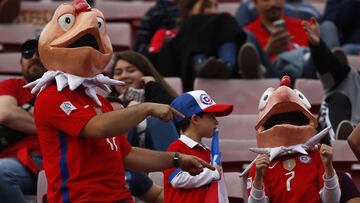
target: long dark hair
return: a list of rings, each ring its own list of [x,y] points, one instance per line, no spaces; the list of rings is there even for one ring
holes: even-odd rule
[[[171,88],[169,84],[165,81],[161,75],[155,68],[152,63],[148,60],[148,58],[141,54],[133,51],[123,51],[114,54],[114,59],[113,57],[114,62],[112,66],[111,67],[110,77],[113,78],[114,74],[114,70],[116,66],[117,61],[122,60],[126,61],[131,64],[135,66],[138,70],[142,72],[144,76],[150,76],[154,77],[155,81],[161,85],[171,96],[175,98],[178,95],[173,88]]]

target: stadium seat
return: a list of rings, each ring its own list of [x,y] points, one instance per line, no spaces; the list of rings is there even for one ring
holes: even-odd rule
[[[246,178],[244,182],[244,179],[240,177],[240,173],[238,172],[225,172],[224,175],[226,188],[230,202],[237,202],[237,203],[241,202],[241,203],[246,201],[247,197],[246,184]]]
[[[233,16],[235,16],[236,11],[240,5],[240,3],[238,2],[222,2],[218,4],[218,11],[221,12],[226,12]]]
[[[233,114],[228,116],[222,117],[218,117],[219,124],[218,129],[219,127],[219,134],[221,139],[225,139],[246,140],[251,140],[256,139],[255,130],[255,126],[257,123],[258,119],[258,115],[254,114],[246,115],[248,114]]]
[[[16,77],[16,78],[20,78],[23,76],[17,75],[18,76],[10,75],[2,75],[1,73],[0,78],[0,82],[4,80]]]
[[[148,174],[150,178],[151,178],[153,182],[160,186],[163,186],[163,173],[161,172],[151,172]]]
[[[47,190],[48,185],[46,177],[45,172],[43,169],[42,171],[40,171],[38,175],[37,190],[37,203],[45,203]]]
[[[97,8],[102,11],[105,17],[105,18],[108,22],[112,21],[113,23],[114,21],[121,22],[130,22],[135,20],[139,20],[143,18],[146,12],[149,8],[155,4],[155,2],[147,1],[143,2],[135,1],[96,1],[95,6]]]
[[[360,71],[360,56],[358,56],[349,55],[347,56],[350,66],[354,69]]]
[[[35,27],[31,24],[0,24],[0,43],[1,47],[0,51],[3,52],[19,52],[21,44],[26,41],[26,40],[35,36]]]
[[[183,93],[183,91],[182,80],[178,77],[164,77],[164,80],[179,94]]]
[[[21,73],[21,69],[20,60],[21,56],[20,53],[0,53],[0,74],[15,75],[20,75]]]
[[[230,103],[234,105],[234,109],[233,114],[258,114],[258,103],[262,94],[264,93],[267,88],[271,87],[275,87],[275,88],[279,86],[279,79],[256,79],[252,80],[246,79],[210,79],[196,78],[194,82],[194,89],[197,90],[201,89],[206,91],[210,95],[213,97],[216,102],[221,103]]]
[[[131,48],[132,44],[131,38],[132,34],[131,32],[131,28],[130,24],[126,23],[107,23],[107,28],[108,34],[114,50],[115,51],[129,50]]]
[[[314,79],[297,79],[295,82],[295,89],[297,89],[303,93],[304,95],[309,101],[312,106],[311,108],[311,112],[315,114],[318,114],[320,109],[320,106],[322,102],[324,94],[323,88],[321,83],[320,80]]]
[[[39,2],[27,1],[21,1],[21,4],[20,11],[55,11],[57,7],[61,4],[66,3],[70,4],[73,2],[71,1],[43,1]]]

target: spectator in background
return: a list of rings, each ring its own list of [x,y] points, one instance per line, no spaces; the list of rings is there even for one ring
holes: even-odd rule
[[[318,20],[320,20],[320,15],[318,11],[312,6],[307,3],[304,3],[303,0],[287,0],[285,5],[284,6],[284,11],[286,16],[289,16],[294,18],[305,19],[311,19],[309,18],[314,17]],[[240,5],[236,12],[235,17],[236,15],[236,19],[241,26],[245,26],[252,22],[256,20],[257,16],[258,15],[257,10],[253,2],[252,1],[254,0],[243,0]]]
[[[174,76],[181,77],[183,82],[185,91],[192,89],[193,80],[195,77],[216,78],[227,78],[235,74],[236,70],[236,63],[237,49],[245,42],[246,36],[241,28],[233,17],[225,13],[217,14],[217,4],[216,0],[183,0],[179,2],[180,12],[180,26],[175,37],[164,46],[160,51],[159,70],[165,76]]]
[[[112,103],[113,105],[117,105],[118,101],[126,107],[145,102],[168,104],[175,98],[177,94],[156,70],[147,58],[141,54],[131,51],[123,51],[125,52],[116,53],[114,59],[115,62],[111,69],[111,78],[125,82],[125,85],[121,86],[114,86],[112,92],[108,98]],[[172,123],[164,123],[155,118],[150,117],[145,120],[129,133],[128,141],[134,146],[136,146],[165,151],[170,143],[178,138],[178,136],[174,126]],[[167,136],[165,136],[161,133],[162,129],[167,132]]]
[[[35,95],[31,94],[29,89],[22,88],[24,85],[41,77],[46,70],[40,60],[38,54],[38,39],[30,39],[23,43],[21,47],[21,57],[20,62],[22,69],[22,78],[13,78],[5,80],[0,83],[0,149],[0,198],[3,203],[15,203],[25,202],[24,194],[36,194],[37,173],[41,165],[42,158],[33,116],[33,107]]]
[[[316,71],[310,59],[310,55],[308,49],[308,44],[305,32],[301,24],[301,20],[285,16],[285,9],[284,11],[285,0],[254,0],[254,5],[255,5],[259,15],[257,19],[252,23],[247,25],[245,29],[249,30],[255,37],[272,63],[273,68],[278,76],[289,75],[294,79],[302,77],[305,78],[316,78]],[[336,27],[330,22],[324,22],[321,29],[323,30],[322,39],[326,42],[328,46],[332,48],[339,45],[338,38],[336,31]]]
[[[352,0],[327,0],[326,3],[326,7],[324,16],[324,20],[328,20],[334,22],[338,29],[342,47],[346,54],[359,55],[360,53],[360,20],[359,22],[360,16],[360,1]]]
[[[119,108],[119,103],[127,107],[144,102],[151,102],[169,104],[175,98],[177,94],[166,82],[146,57],[139,53],[132,51],[123,51],[125,52],[115,53],[114,58],[114,63],[111,69],[111,78],[125,82],[125,85],[112,87],[113,90],[108,99],[112,104],[115,110]],[[131,145],[134,146],[165,151],[169,145],[179,137],[175,127],[172,123],[165,123],[154,117],[148,117],[134,128],[128,132],[127,138]],[[125,175],[128,186],[133,196],[135,196],[146,202],[158,202],[160,203],[164,201],[164,195],[162,187],[153,183],[146,173],[142,173],[130,171],[126,171]]]
[[[174,29],[176,26],[176,19],[178,15],[178,6],[176,0],[158,0],[155,5],[148,10],[141,23],[139,29],[137,33],[135,44],[135,51],[145,54],[148,54],[151,40],[153,36],[158,29]]]
[[[347,64],[343,63],[339,60],[335,56],[320,38],[320,27],[316,21],[310,22],[303,22],[304,28],[307,34],[309,41],[310,49],[316,69],[318,73],[324,89],[325,94],[325,98],[321,106],[319,118],[319,123],[322,128],[329,126],[333,128],[330,132],[331,139],[346,139],[352,131],[354,126],[360,122],[360,105],[357,104],[360,99],[360,95],[356,93],[360,91],[360,77],[357,71],[351,69]]]

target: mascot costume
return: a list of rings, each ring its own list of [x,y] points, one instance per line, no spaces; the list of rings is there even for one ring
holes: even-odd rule
[[[101,74],[112,57],[112,46],[108,36],[103,14],[98,10],[90,7],[85,0],[76,0],[71,4],[62,4],[56,10],[53,17],[43,30],[39,39],[39,56],[44,65],[49,70],[39,79],[25,86],[32,89],[32,93],[38,93],[35,105],[34,116],[42,152],[44,158],[43,162],[49,184],[47,195],[49,202],[123,202],[132,202],[131,195],[125,186],[123,158],[129,152],[131,147],[126,141],[125,136],[120,136],[108,138],[88,138],[79,136],[83,128],[91,118],[100,113],[112,111],[111,105],[102,97],[96,94],[98,88],[106,92],[110,92],[108,85],[119,85],[123,82],[110,79]]]
[[[316,118],[310,113],[310,103],[300,91],[290,88],[290,79],[287,75],[282,79],[279,89],[269,88],[263,93],[259,103],[259,120],[255,128],[258,148],[252,148],[249,150],[259,154],[257,157],[242,174],[243,175],[249,172],[247,182],[247,188],[249,192],[249,202],[273,202],[277,203],[284,202],[298,203],[302,202],[311,203],[338,203],[340,200],[341,193],[337,177],[332,165],[332,148],[326,145],[315,145],[328,133],[329,129],[328,127],[316,135],[317,122]]]

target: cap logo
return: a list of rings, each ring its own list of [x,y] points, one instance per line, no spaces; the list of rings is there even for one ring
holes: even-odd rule
[[[208,105],[210,105],[214,103],[210,96],[209,96],[206,94],[201,94],[200,96],[200,100],[203,104]]]

